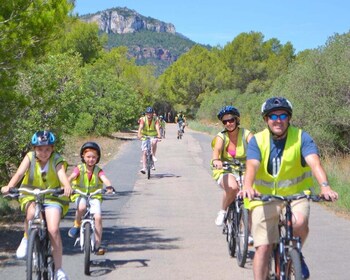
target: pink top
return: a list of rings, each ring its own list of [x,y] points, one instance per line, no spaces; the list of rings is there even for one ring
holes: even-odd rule
[[[78,175],[77,176],[77,178],[80,174],[80,171],[78,167],[75,167],[73,172]],[[93,173],[92,173],[88,171],[88,180],[90,181],[92,177]],[[105,175],[104,171],[101,169],[98,175],[100,177],[104,175]]]
[[[227,151],[234,159],[236,155],[236,149],[231,149],[227,148]]]

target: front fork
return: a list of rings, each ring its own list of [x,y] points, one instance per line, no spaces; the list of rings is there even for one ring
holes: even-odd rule
[[[286,278],[286,269],[289,261],[289,257],[288,250],[295,248],[300,252],[301,252],[301,238],[299,237],[293,237],[291,241],[290,239],[285,237],[281,237],[281,239],[279,243],[279,261],[281,269],[280,272],[280,278],[281,280],[285,280]]]
[[[80,231],[80,235],[76,240],[74,245],[75,247],[77,243],[79,243],[82,251],[84,250],[84,245],[85,239],[84,241],[85,233],[85,225],[88,223],[91,229],[90,235],[91,247],[94,252],[95,248],[95,229],[94,220],[92,219],[84,219],[81,224]]]

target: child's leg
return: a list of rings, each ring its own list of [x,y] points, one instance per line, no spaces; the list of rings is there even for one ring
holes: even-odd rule
[[[62,267],[62,242],[60,233],[59,228],[59,226],[61,218],[61,209],[59,206],[53,205],[54,206],[49,206],[45,208],[46,218],[49,235],[52,247],[52,254],[54,259],[55,267],[55,271],[56,271]]]
[[[94,214],[95,220],[95,232],[96,246],[97,248],[100,247],[102,238],[102,233],[103,229],[102,224],[102,219],[101,214]]]

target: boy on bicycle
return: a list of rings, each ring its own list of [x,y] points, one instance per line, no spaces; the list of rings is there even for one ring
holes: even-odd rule
[[[91,193],[102,188],[105,183],[108,194],[114,192],[114,188],[112,186],[110,181],[106,176],[104,172],[97,164],[100,160],[101,156],[100,146],[94,142],[87,142],[80,148],[80,154],[82,163],[76,166],[68,179],[72,183],[73,189],[78,189],[83,192],[87,192]],[[90,201],[91,208],[90,210],[93,215],[94,213],[95,223],[96,255],[104,255],[105,249],[101,247],[102,233],[102,219],[101,210],[102,194],[97,194]],[[85,198],[79,196],[79,194],[73,194],[70,199],[76,203],[76,213],[73,227],[68,232],[69,237],[74,238],[79,237],[81,220],[86,211],[86,202]]]
[[[69,201],[69,197],[72,191],[71,187],[66,174],[67,163],[58,153],[54,152],[54,146],[56,139],[54,134],[49,131],[38,131],[32,136],[31,143],[33,147],[33,151],[27,153],[16,172],[8,184],[1,189],[1,193],[8,193],[10,189],[15,187],[22,179],[21,187],[33,189],[37,188],[44,189],[52,189],[64,187],[64,196],[60,197],[56,197],[51,195],[46,195],[44,203],[47,226],[52,246],[52,253],[55,265],[55,279],[64,280],[68,280],[68,278],[62,269],[62,242],[59,228],[60,220],[68,211]],[[24,223],[25,232],[19,247],[16,252],[17,259],[26,257],[27,249],[28,223],[34,216],[35,207],[34,196],[30,195],[26,195],[20,199],[21,210],[27,214]]]

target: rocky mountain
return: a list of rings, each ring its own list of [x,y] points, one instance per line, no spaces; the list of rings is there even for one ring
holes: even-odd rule
[[[121,46],[127,46],[129,51],[129,55],[135,58],[138,65],[143,65],[150,64],[156,66],[156,75],[160,74],[182,54],[188,51],[195,43],[181,34],[177,33],[174,25],[170,23],[166,23],[150,17],[146,17],[130,9],[117,7],[97,12],[93,14],[82,15],[80,19],[86,22],[95,22],[99,27],[100,33],[108,33],[108,44],[107,48],[111,48]]]

